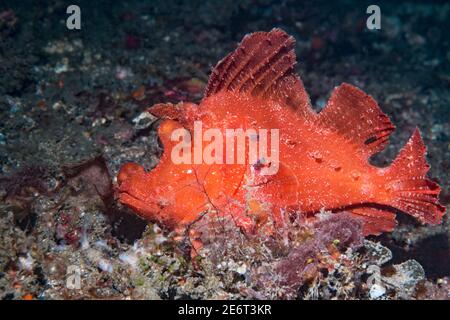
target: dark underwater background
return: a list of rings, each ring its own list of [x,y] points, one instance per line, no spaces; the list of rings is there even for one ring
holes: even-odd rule
[[[150,232],[147,224],[114,202],[113,179],[124,162],[135,161],[149,168],[155,166],[161,153],[154,126],[138,116],[148,107],[157,102],[200,101],[212,67],[236,46],[246,33],[282,28],[296,39],[297,70],[317,111],[324,106],[333,88],[344,81],[356,85],[374,98],[396,127],[388,147],[371,161],[380,166],[388,165],[406,142],[417,125],[420,129],[428,149],[429,175],[442,186],[441,203],[449,208],[450,198],[450,3],[446,1],[299,1],[292,0],[192,1],[18,1],[0,0],[0,299],[38,298],[139,298],[220,297],[213,286],[204,291],[188,289],[179,294],[170,275],[165,274],[165,282],[148,284],[149,272],[138,274],[118,266],[121,255]],[[405,215],[398,215],[399,226],[393,233],[370,239],[385,245],[392,253],[392,266],[412,258],[425,269],[425,279],[421,280],[428,293],[420,298],[446,296],[450,272],[450,231],[447,213],[441,226],[422,226]],[[83,274],[85,286],[82,291],[71,291],[64,287],[67,265],[86,265]],[[76,3],[81,9],[81,30],[66,29],[67,7]],[[381,30],[368,30],[366,9],[373,3],[381,8]],[[242,298],[232,282],[228,291],[235,295],[224,298]],[[137,282],[142,283],[140,294],[133,294]],[[353,291],[347,298],[367,297]],[[188,275],[189,267],[178,273]]]

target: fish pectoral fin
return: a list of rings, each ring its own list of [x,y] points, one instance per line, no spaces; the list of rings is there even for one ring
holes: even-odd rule
[[[363,232],[365,236],[370,235],[378,235],[384,232],[390,232],[396,227],[397,223],[394,213],[386,210],[367,206],[347,210],[355,217],[360,218],[363,222]]]
[[[350,141],[355,143],[360,150],[368,157],[384,149],[388,141],[390,135],[395,128],[390,121],[388,116],[383,113],[374,99],[356,87],[349,84],[344,83],[334,89],[325,107],[319,114],[317,120],[325,127],[335,131],[344,136]]]
[[[309,118],[316,116],[315,112],[312,110],[309,97],[305,90],[302,82],[295,72],[296,57],[294,49],[295,40],[282,30],[276,28],[268,32],[256,32],[245,37],[236,50],[228,55],[216,65],[211,74],[205,93],[205,98],[223,91],[228,91],[240,93],[245,93],[268,100],[273,100],[292,108],[302,117]]]

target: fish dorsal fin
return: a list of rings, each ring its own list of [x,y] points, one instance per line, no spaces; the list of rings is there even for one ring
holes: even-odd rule
[[[374,99],[359,89],[349,84],[343,83],[334,90],[325,108],[319,114],[317,120],[326,127],[330,129],[338,132],[344,136],[350,141],[354,142],[361,151],[368,157],[384,149],[391,133],[395,128],[390,121],[388,116],[383,113]]]
[[[273,100],[297,110],[303,116],[313,116],[314,112],[311,108],[309,97],[305,90],[302,82],[295,73],[296,56],[294,50],[295,39],[280,29],[274,29],[269,32],[258,32],[245,36],[236,50],[228,55],[216,65],[211,74],[205,93],[205,98],[223,91],[228,91],[251,94],[253,96]]]

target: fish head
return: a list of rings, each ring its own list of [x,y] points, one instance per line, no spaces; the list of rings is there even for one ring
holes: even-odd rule
[[[152,189],[150,191],[149,184],[148,174],[141,165],[134,163],[126,163],[121,168],[117,177],[119,201],[130,208],[144,218],[153,217],[158,213],[160,209],[154,200]]]
[[[167,175],[172,174],[170,161],[167,161],[167,153],[165,152],[162,156],[157,166],[152,170],[148,172],[139,164],[130,162],[123,165],[120,170],[117,177],[119,201],[124,205],[129,207],[139,215],[148,220],[159,220],[160,211],[165,207],[164,202],[161,195],[167,190],[164,189],[170,189],[170,183],[171,179],[167,179]],[[171,149],[170,133],[179,126],[176,121],[170,120],[163,120],[159,127],[158,134],[160,139],[165,148]]]
[[[117,176],[118,192],[118,201],[129,208],[145,219],[167,225],[177,226],[189,223],[202,211],[206,200],[205,192],[199,185],[192,164],[175,163],[172,158],[172,150],[179,144],[179,140],[173,141],[172,134],[177,130],[184,130],[183,126],[177,121],[171,120],[163,120],[158,129],[158,136],[164,147],[164,151],[156,167],[147,172],[141,165],[134,163],[127,163],[122,166]]]

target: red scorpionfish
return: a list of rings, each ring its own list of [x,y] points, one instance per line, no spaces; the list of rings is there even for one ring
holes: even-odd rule
[[[156,104],[148,111],[162,120],[157,132],[165,150],[159,163],[153,170],[146,172],[142,166],[132,163],[124,164],[118,175],[119,201],[146,219],[177,230],[183,230],[209,213],[231,217],[244,232],[253,232],[262,225],[281,226],[292,214],[302,214],[313,219],[314,215],[324,209],[338,213],[346,211],[362,219],[364,235],[377,234],[393,230],[396,225],[395,213],[399,210],[416,218],[422,223],[439,224],[446,210],[438,201],[440,186],[425,177],[429,167],[425,158],[426,149],[417,128],[390,167],[381,168],[370,164],[368,159],[385,148],[394,127],[373,98],[354,86],[345,83],[335,88],[325,108],[319,113],[314,112],[302,82],[293,70],[296,63],[293,38],[278,28],[268,32],[257,32],[246,36],[236,50],[221,60],[213,70],[203,98],[199,105],[182,102],[178,104]],[[274,164],[263,160],[253,161],[247,155],[236,163],[225,159],[226,152],[211,151],[213,142],[221,142],[218,136],[203,138],[197,146],[219,161],[205,163],[200,156],[200,162],[173,163],[173,152],[180,152],[180,141],[173,139],[173,133],[179,129],[186,132],[188,140],[195,140],[195,123],[201,123],[202,129],[217,128],[226,139],[228,129],[279,130],[278,158],[276,174],[263,174],[263,170]],[[193,146],[182,148],[185,157],[197,157]],[[230,152],[232,157],[242,156],[242,151],[237,147]]]

